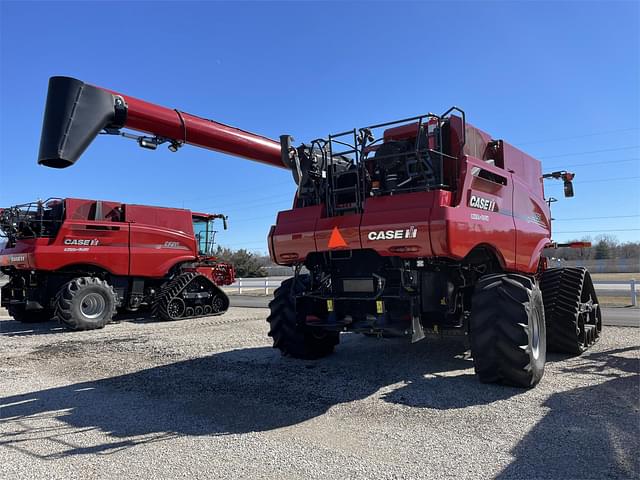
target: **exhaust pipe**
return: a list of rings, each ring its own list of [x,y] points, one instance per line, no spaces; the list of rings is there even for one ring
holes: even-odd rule
[[[55,168],[65,168],[74,164],[99,133],[106,128],[121,128],[126,124],[127,108],[124,98],[70,77],[57,76],[50,78],[43,123],[38,159],[39,164]]]

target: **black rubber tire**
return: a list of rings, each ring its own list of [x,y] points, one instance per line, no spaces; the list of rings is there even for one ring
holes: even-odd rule
[[[114,318],[118,302],[118,298],[114,288],[105,281],[95,277],[78,277],[64,284],[56,296],[55,317],[71,330],[89,330],[102,328]],[[104,302],[103,307],[93,316],[83,311],[83,304],[89,297]]]
[[[501,383],[524,388],[530,388],[536,385],[542,378],[546,361],[546,337],[543,301],[540,289],[533,280],[525,276],[514,274],[493,274],[482,277],[476,286],[472,299],[472,306],[470,323],[471,335],[471,349],[475,370],[482,383]]]
[[[540,276],[540,285],[544,300],[548,350],[554,352],[575,354],[579,355],[585,351],[600,338],[602,327],[602,317],[596,294],[589,272],[583,267],[567,267],[547,270]],[[591,312],[580,312],[580,304],[591,301],[595,306]]]
[[[40,323],[49,321],[53,316],[50,310],[46,309],[42,310],[26,311],[24,306],[10,305],[7,308],[9,315],[15,320],[22,323]]]
[[[303,291],[308,287],[309,279],[307,275],[300,275],[297,280],[294,278],[286,279],[274,293],[274,298],[269,305],[271,312],[266,321],[270,324],[269,336],[273,338],[273,347],[279,349],[283,355],[301,359],[317,359],[331,354],[339,342],[339,332],[329,331],[304,325],[298,323],[295,308],[295,300],[294,295]]]

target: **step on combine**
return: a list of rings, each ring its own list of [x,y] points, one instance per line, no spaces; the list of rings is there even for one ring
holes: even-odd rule
[[[580,354],[597,340],[601,330],[601,312],[588,271],[580,268],[548,269],[543,250],[552,247],[549,202],[544,196],[543,179],[562,179],[566,196],[573,196],[572,174],[563,170],[543,175],[540,162],[513,146],[468,124],[463,111],[455,107],[439,115],[433,113],[341,132],[296,145],[288,134],[275,141],[240,129],[90,85],[69,77],[53,77],[50,81],[38,163],[61,169],[73,165],[100,132],[135,139],[141,147],[154,149],[164,143],[174,152],[189,144],[291,170],[297,188],[291,209],[280,212],[268,235],[269,254],[276,263],[293,267],[296,274],[277,289],[270,305],[269,325],[274,347],[291,357],[313,359],[330,354],[339,342],[339,332],[348,331],[383,337],[400,335],[417,342],[429,334],[468,337],[477,374],[482,382],[498,382],[524,387],[534,387],[543,376],[547,349]]]
[[[9,282],[2,287],[1,303],[15,320],[27,323],[45,321],[55,317],[72,330],[84,330],[101,328],[113,319],[117,311],[134,312],[141,308],[149,308],[158,319],[167,320],[222,314],[228,309],[229,300],[220,287],[234,282],[233,266],[218,261],[213,254],[215,233],[214,222],[221,218],[226,229],[226,217],[220,214],[195,213],[188,210],[69,198],[53,198],[0,209],[0,228],[8,240],[0,251],[0,270],[9,277]]]

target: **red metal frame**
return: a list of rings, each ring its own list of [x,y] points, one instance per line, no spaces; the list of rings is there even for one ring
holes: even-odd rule
[[[67,198],[65,202],[65,218],[55,238],[20,239],[13,248],[6,248],[0,251],[0,266],[13,266],[21,270],[54,271],[91,266],[108,272],[113,275],[155,278],[164,278],[173,266],[186,262],[195,262],[194,270],[209,277],[218,285],[227,285],[233,283],[235,274],[232,265],[217,262],[215,257],[199,255],[191,217],[210,217],[210,214],[194,214],[188,210],[127,204],[115,202],[102,202],[104,215],[99,219],[89,219],[89,213],[96,202],[92,200]],[[124,218],[117,220],[110,214],[118,209],[124,212]]]
[[[122,96],[127,105],[127,116],[125,127],[138,131],[152,134],[168,138],[192,145],[222,152],[256,161],[280,168],[285,168],[281,161],[279,142],[250,132],[174,109],[167,108],[126,95],[107,90],[111,94]]]

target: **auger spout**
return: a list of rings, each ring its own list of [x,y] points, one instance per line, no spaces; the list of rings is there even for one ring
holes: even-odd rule
[[[151,144],[140,142],[141,146],[155,145],[159,142],[169,141],[173,151],[182,145],[187,144],[217,151],[282,168],[289,168],[282,162],[280,142],[237,128],[174,109],[164,107],[129,96],[90,85],[70,77],[55,76],[50,78],[43,123],[38,163],[52,168],[65,168],[74,164],[101,131],[113,133],[125,128],[153,135]]]

